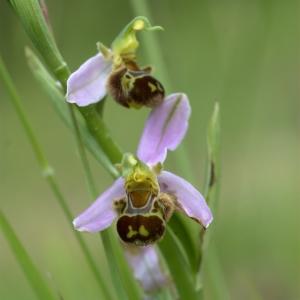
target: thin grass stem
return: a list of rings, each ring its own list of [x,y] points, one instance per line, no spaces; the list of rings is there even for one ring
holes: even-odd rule
[[[66,218],[77,241],[96,280],[104,296],[108,299],[112,299],[101,273],[97,270],[96,264],[83,239],[79,233],[75,231],[71,225],[73,218],[71,211],[57,183],[54,175],[54,171],[48,162],[42,148],[37,139],[18,94],[11,78],[7,70],[1,57],[0,58],[0,76],[8,92],[11,101],[23,128],[32,147],[34,154],[41,169],[42,174],[48,183]]]
[[[32,288],[38,299],[43,300],[56,300],[57,298],[51,290],[39,270],[37,269],[28,253],[14,231],[10,223],[1,210],[0,211],[0,226],[7,241],[23,272],[25,276]]]

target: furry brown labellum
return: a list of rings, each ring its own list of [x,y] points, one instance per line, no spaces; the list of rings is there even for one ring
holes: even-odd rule
[[[132,107],[137,108],[144,106],[150,107],[152,108],[162,103],[165,94],[164,89],[161,83],[156,79],[150,75],[150,69],[148,68],[143,70],[135,69],[128,68],[127,66],[123,66],[112,72],[108,80],[108,84],[107,85],[109,92],[116,101],[123,106],[128,108]]]
[[[165,224],[164,220],[157,215],[151,214],[146,214],[144,215],[140,214],[135,215],[123,215],[118,219],[117,224],[117,230],[120,237],[125,243],[131,243],[140,246],[145,246],[153,243],[159,240],[163,235],[165,231]]]
[[[116,202],[115,205],[120,215],[117,222],[117,229],[119,236],[123,242],[134,244],[138,246],[145,246],[156,242],[162,238],[165,232],[166,221],[168,221],[172,214],[174,209],[172,199],[166,194],[162,193],[158,195],[148,190],[135,190],[127,193],[127,197],[120,202]]]

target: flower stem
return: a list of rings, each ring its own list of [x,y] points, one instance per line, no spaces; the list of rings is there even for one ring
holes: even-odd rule
[[[176,239],[173,232],[172,233],[168,227],[167,232],[162,240],[159,244],[161,250],[165,257],[170,271],[173,277],[177,290],[179,294],[179,299],[197,299],[196,291],[195,291],[192,274],[187,270],[187,265],[185,259],[180,250],[180,249],[176,243]]]
[[[109,229],[100,234],[108,261],[111,273],[112,281],[119,298],[122,299],[140,299],[140,293],[132,274],[126,261],[123,253],[120,248],[120,244]],[[105,125],[95,106],[89,106],[87,107],[77,107],[85,119],[88,127],[91,133],[97,141],[99,145],[111,161],[113,163],[117,163],[121,161],[122,157],[122,153],[121,151],[111,138]],[[77,122],[75,114],[73,109],[74,105],[69,104],[71,115],[73,125],[81,159],[84,169],[86,178],[92,198],[94,199],[98,196],[96,188],[86,155],[79,128]],[[59,79],[66,93],[66,79],[71,74],[66,66],[65,70],[61,70]]]
[[[118,299],[133,299],[140,300],[140,294],[131,272],[128,265],[125,260],[124,254],[120,250],[120,246],[118,241],[113,234],[115,234],[110,229],[103,231],[100,235],[105,251],[108,263],[110,268],[112,281],[116,292],[118,296]],[[68,105],[70,109],[71,117],[74,124],[75,130],[75,134],[84,171],[86,179],[92,200],[96,199],[98,195],[97,189],[91,171],[82,139],[73,108],[73,105]]]
[[[119,299],[131,299],[127,297],[123,287],[120,283],[122,278],[120,275],[119,264],[116,264],[116,262],[113,242],[111,238],[111,232],[105,231],[100,234],[101,240],[105,249],[106,257],[110,268],[112,281]],[[86,153],[84,145],[82,140],[73,105],[68,105],[72,121],[74,128],[76,140],[81,160],[84,169],[84,173],[88,187],[90,196],[93,201],[96,198],[98,194],[97,190],[90,167]]]
[[[70,74],[68,67],[58,49],[55,42],[54,36],[50,32],[42,13],[38,0],[29,0],[25,1],[21,0],[9,0],[10,3],[22,22],[23,26],[31,40],[43,58],[49,68],[54,75],[60,82],[65,92],[67,80]],[[106,155],[113,164],[121,161],[121,152],[108,133],[108,132],[101,117],[96,111],[95,106],[90,106],[86,108],[78,108],[85,119],[88,129],[93,136],[95,140]],[[82,159],[91,191],[95,191],[93,187],[91,173],[88,166],[86,157],[77,124],[73,108],[70,108],[71,118],[71,122],[74,127],[80,154]],[[117,264],[117,258],[110,260],[110,266],[113,264]],[[72,218],[69,214],[68,219],[71,225]],[[118,275],[122,277],[122,269],[120,269]],[[75,232],[76,236],[81,237],[79,233]],[[120,247],[118,244],[110,247]],[[65,209],[63,204],[61,208]],[[53,182],[49,182],[53,185]]]
[[[86,181],[88,187],[89,193],[92,198],[92,201],[95,196],[96,194],[97,196],[97,190],[94,181],[90,166],[88,160],[85,148],[83,142],[78,124],[75,113],[73,105],[68,105],[69,110],[74,129],[77,145],[77,147],[79,151],[79,155],[81,159],[84,170]]]
[[[32,147],[33,151],[41,170],[42,174],[45,178],[49,185],[55,197],[63,211],[65,216],[69,222],[70,227],[72,223],[73,217],[66,201],[64,197],[59,188],[54,175],[54,171],[48,162],[45,155],[43,150],[38,141],[35,135],[29,120],[24,109],[19,96],[16,90],[12,80],[0,56],[0,78],[2,78],[4,84],[9,94],[9,98],[11,101],[19,119],[21,124],[24,129],[30,143]],[[96,267],[96,264],[89,251],[87,246],[79,233],[73,230],[73,228],[71,227],[76,239],[79,244],[89,266],[96,279],[99,286],[104,295],[109,298],[106,299],[111,299],[110,293],[105,284],[103,278],[101,274]]]
[[[85,107],[77,107],[85,119],[89,130],[96,140],[103,151],[108,157],[113,164],[120,163],[122,158],[122,152],[118,146],[115,142],[111,137],[107,128],[101,117],[94,106],[89,106]]]

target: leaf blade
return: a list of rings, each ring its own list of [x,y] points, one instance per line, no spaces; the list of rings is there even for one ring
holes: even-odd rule
[[[10,247],[10,248],[19,264],[26,278],[31,286],[37,297],[42,300],[52,300],[57,299],[46,283],[43,277],[38,269],[37,269],[22,243],[17,236],[8,220],[0,209],[0,227]]]

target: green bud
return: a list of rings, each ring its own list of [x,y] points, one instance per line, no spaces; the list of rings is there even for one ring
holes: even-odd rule
[[[112,43],[112,49],[114,56],[114,63],[116,67],[122,62],[122,58],[125,58],[131,60],[135,58],[135,53],[139,45],[139,43],[136,37],[136,32],[144,30],[149,31],[158,30],[162,30],[162,27],[158,26],[152,26],[147,18],[142,16],[138,16],[131,21],[120,33]]]

